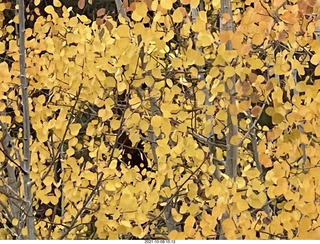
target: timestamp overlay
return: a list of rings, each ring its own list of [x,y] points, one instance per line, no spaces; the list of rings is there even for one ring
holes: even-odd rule
[[[146,244],[175,244],[179,242],[180,241],[172,240],[144,240],[143,242]]]

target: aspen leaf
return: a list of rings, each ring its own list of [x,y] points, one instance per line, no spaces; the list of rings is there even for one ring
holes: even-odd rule
[[[235,225],[231,218],[225,218],[227,219],[223,220],[222,225],[222,230],[224,231],[225,235],[229,241],[231,239],[236,239],[235,231],[236,229],[235,230]]]
[[[116,188],[114,184],[110,182],[108,182],[105,186],[105,190],[108,191],[112,192],[116,191]]]
[[[222,18],[221,22],[222,24],[226,24],[231,18],[230,14],[226,13],[224,13],[222,14]]]
[[[41,0],[34,0],[34,5],[37,6],[40,4]]]
[[[105,8],[102,8],[98,9],[96,14],[97,14],[98,17],[101,17],[105,15],[106,11],[106,9]]]
[[[182,232],[178,232],[177,230],[173,230],[168,234],[168,238],[171,240],[184,240],[185,238],[185,234]]]
[[[259,106],[257,105],[251,109],[251,113],[253,117],[258,117],[260,114],[262,110],[263,109]]]
[[[136,2],[135,5],[135,10],[133,12],[132,16],[133,20],[138,21],[139,21],[146,16],[147,12],[148,11],[147,6],[145,2]]]
[[[230,138],[230,143],[233,145],[237,145],[239,141],[239,139],[238,135],[235,135]]]
[[[133,227],[131,231],[131,233],[136,237],[141,238],[144,236],[140,236],[143,234],[143,230],[141,226],[139,225],[134,227]]]
[[[0,42],[0,54],[3,54],[5,51],[5,43],[4,42]]]
[[[79,9],[83,9],[85,5],[85,0],[78,0],[78,7]]]
[[[141,101],[139,97],[135,97],[131,99],[130,98],[129,103],[133,109],[134,109],[138,108],[141,104]]]
[[[230,40],[231,40],[233,36],[233,32],[231,31],[222,31],[221,33],[220,31],[219,38],[222,43],[226,43]]]
[[[263,192],[258,193],[260,194],[255,194],[253,191],[252,194],[249,196],[248,196],[247,200],[250,206],[252,206],[254,208],[258,209],[262,207],[266,202],[267,198],[265,193]]]
[[[61,7],[62,5],[60,1],[58,0],[54,0],[53,3],[54,6],[57,7]]]
[[[227,112],[223,110],[219,110],[217,114],[216,115],[216,119],[224,121],[227,119]]]
[[[11,222],[13,226],[17,226],[19,222],[18,219],[14,218],[13,218]]]
[[[263,153],[261,154],[259,154],[259,161],[263,166],[267,168],[272,167],[272,165],[273,165],[271,160],[269,156]]]
[[[173,4],[172,0],[160,0],[160,6],[165,9],[167,10],[171,9]]]
[[[315,68],[315,72],[314,70],[316,76],[320,76],[320,65],[317,65],[316,70]],[[1,47],[0,49],[1,50]],[[1,54],[1,51],[0,52]]]
[[[281,114],[277,113],[276,113],[272,115],[272,123],[275,124],[280,124],[283,120],[283,116]]]
[[[180,2],[184,5],[189,5],[191,0],[180,0]]]
[[[246,211],[249,207],[249,206],[246,200],[242,199],[238,199],[236,202],[238,210],[241,212]]]
[[[55,13],[55,11],[52,5],[47,5],[49,6],[46,6],[44,10],[45,10],[45,12],[49,13],[47,14],[51,14]]]
[[[190,3],[191,8],[195,8],[193,9],[197,8],[200,2],[200,0],[191,0]]]
[[[182,22],[183,18],[183,16],[182,12],[180,8],[177,8],[174,12],[172,16],[173,20],[175,23],[179,23]]]
[[[79,131],[81,128],[81,124],[72,124],[69,126],[70,134],[74,136],[78,135]]]
[[[223,60],[224,58],[225,62],[229,63],[233,60],[232,59],[236,58],[237,54],[238,55],[236,50],[226,50],[223,54]]]
[[[119,129],[121,121],[120,123],[120,120],[112,119],[110,122],[110,127],[114,130],[115,130]]]
[[[320,54],[314,54],[311,58],[311,60],[310,60],[313,65],[318,65],[320,61]]]
[[[257,45],[255,46],[260,46],[262,43],[263,45],[264,37],[261,33],[257,33],[253,35],[252,40],[252,44]]]
[[[175,208],[172,208],[171,210],[172,216],[175,222],[180,222],[182,220],[183,216],[184,215],[179,214]]]
[[[118,82],[117,87],[118,90],[120,94],[124,92],[127,88],[127,84],[126,86],[125,82],[121,81],[122,82]]]
[[[225,78],[229,78],[233,76],[235,73],[235,71],[233,67],[231,66],[226,66],[224,69],[224,74]]]

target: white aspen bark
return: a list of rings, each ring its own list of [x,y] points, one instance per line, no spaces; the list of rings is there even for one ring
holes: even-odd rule
[[[237,174],[237,165],[238,149],[238,145],[232,145],[229,140],[234,136],[238,136],[238,128],[237,117],[232,118],[228,108],[227,113],[228,113],[227,120],[227,124],[228,132],[226,135],[227,150],[226,163],[226,174],[231,178],[235,178]],[[220,19],[222,19],[222,14],[226,13],[230,15],[230,19],[224,24],[220,20],[220,31],[234,31],[235,28],[232,16],[232,7],[231,0],[221,0],[220,3],[221,3],[220,14]],[[231,79],[232,85],[231,89],[228,85],[227,80],[225,85],[226,91],[230,96],[230,105],[236,104],[235,93],[235,82],[236,78],[234,75]],[[231,41],[226,42],[226,50],[233,50]]]
[[[211,154],[213,155],[212,159],[212,163],[216,168],[214,172],[213,177],[219,180],[220,178],[220,174],[218,162],[215,160],[216,156],[215,139],[214,134],[213,125],[213,123],[211,128],[211,129],[207,135],[205,135],[208,139],[208,146]],[[207,86],[203,86],[202,90],[205,95],[204,105],[207,107],[211,104],[209,100],[210,96],[210,94]],[[198,15],[198,9],[192,8],[194,9],[191,9],[192,18],[192,22],[195,23]],[[204,72],[203,74],[204,67],[199,67],[199,76],[198,74],[199,81],[204,80]],[[213,116],[211,115],[206,114],[206,120],[209,121],[213,122]],[[198,41],[197,40],[197,33],[194,37],[194,42]],[[202,54],[202,50],[200,47],[199,50]]]
[[[120,13],[123,18],[127,17],[126,16],[126,13],[124,9],[122,0],[115,0],[116,6],[118,13]]]
[[[32,186],[30,178],[30,150],[29,146],[30,140],[30,128],[29,107],[27,85],[25,65],[25,58],[26,54],[25,49],[25,7],[24,0],[19,0],[19,54],[20,74],[20,78],[22,94],[23,112],[23,159],[21,167],[24,172],[20,172],[23,174],[24,194],[25,205],[24,206],[24,213],[26,216],[26,223],[28,234],[27,239],[32,240],[36,239],[34,225],[34,220],[32,203],[33,195],[32,197],[31,186]]]

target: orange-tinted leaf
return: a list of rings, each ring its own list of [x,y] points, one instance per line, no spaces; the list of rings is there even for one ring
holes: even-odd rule
[[[252,116],[254,117],[258,117],[262,110],[262,108],[261,107],[257,105],[258,106],[253,107],[251,111]]]
[[[97,17],[102,17],[104,14],[105,16],[106,10],[105,8],[99,8],[101,9],[97,10]]]
[[[83,9],[85,5],[85,0],[79,0],[78,3],[78,5],[79,9]]]

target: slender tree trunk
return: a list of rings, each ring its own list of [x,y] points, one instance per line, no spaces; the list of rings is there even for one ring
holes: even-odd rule
[[[208,145],[210,152],[213,156],[212,163],[215,167],[216,168],[214,172],[213,177],[219,180],[220,178],[220,174],[218,162],[215,160],[216,156],[215,140],[213,126],[213,116],[211,115],[206,114],[206,120],[212,122],[212,126],[211,129],[207,135],[203,135],[208,138]],[[202,90],[205,95],[204,105],[207,107],[212,103],[209,101],[210,95],[209,88],[205,85],[202,89]],[[198,15],[198,9],[193,8],[191,11],[192,15],[192,22],[195,23]],[[198,75],[199,81],[200,82],[201,80],[205,80],[203,70],[204,72],[204,67],[199,67],[200,74]],[[194,42],[196,42],[198,37],[195,34],[194,38]],[[200,47],[199,50],[202,54],[202,50]]]
[[[237,116],[231,115],[228,108],[227,113],[228,113],[227,120],[227,124],[228,132],[226,135],[227,148],[226,165],[226,173],[230,178],[235,178],[237,174],[237,165],[238,149],[238,145],[234,145],[230,143],[230,139],[234,136],[238,136],[238,127]],[[221,0],[220,19],[222,20],[223,14],[229,14],[230,18],[226,23],[222,24],[222,21],[220,21],[220,31],[234,31],[234,25],[232,15],[232,7],[231,0]],[[226,91],[230,96],[230,105],[236,105],[235,92],[235,84],[236,78],[234,75],[231,79],[231,87],[227,85],[230,82],[225,81],[225,85]],[[233,50],[231,41],[226,42],[226,50]]]
[[[19,52],[20,74],[21,88],[22,92],[23,114],[23,158],[21,167],[23,170],[24,197],[25,200],[24,213],[26,216],[26,223],[28,234],[27,238],[32,240],[36,238],[35,236],[34,221],[32,203],[32,198],[33,200],[31,189],[32,184],[30,178],[30,150],[29,146],[30,140],[30,126],[29,109],[28,98],[27,85],[25,65],[25,16],[25,9],[24,0],[19,0]]]

